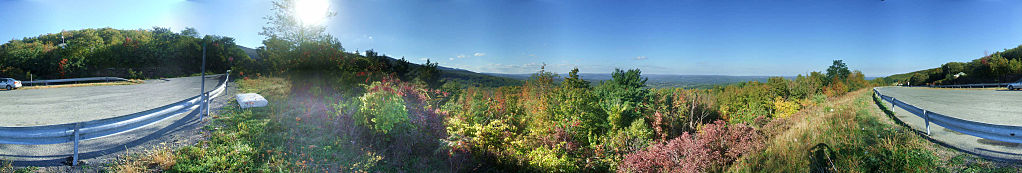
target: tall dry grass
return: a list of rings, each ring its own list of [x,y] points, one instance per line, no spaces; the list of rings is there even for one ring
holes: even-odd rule
[[[166,146],[161,146],[133,155],[129,155],[120,159],[111,169],[115,172],[128,173],[158,172],[162,170],[168,170],[176,164],[176,160],[177,158],[173,149]]]
[[[1018,167],[990,164],[986,161],[973,162],[961,160],[981,160],[974,156],[952,150],[932,143],[915,134],[912,130],[896,124],[885,114],[883,104],[875,104],[871,89],[862,89],[836,98],[832,98],[815,108],[806,109],[791,117],[775,120],[763,128],[768,137],[766,149],[743,158],[728,171],[733,172],[961,172],[1018,171]]]

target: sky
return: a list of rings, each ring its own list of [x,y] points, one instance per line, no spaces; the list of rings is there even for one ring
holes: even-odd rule
[[[372,49],[395,58],[403,57],[412,62],[421,63],[428,59],[444,66],[488,73],[534,73],[545,63],[548,71],[563,74],[576,67],[583,73],[610,73],[616,68],[627,69],[638,68],[648,74],[791,76],[824,70],[836,59],[844,60],[852,70],[860,70],[867,76],[884,76],[937,67],[943,63],[969,61],[990,53],[1022,45],[1022,1],[977,0],[971,1],[952,0],[944,1],[897,0],[815,1],[808,0],[780,1],[685,0],[653,1],[488,0],[484,1],[456,0],[421,1],[391,0],[330,0],[328,9],[337,13],[322,23],[330,34],[336,37],[348,52]],[[0,39],[16,39],[85,28],[148,29],[158,25],[178,32],[186,27],[196,28],[199,33],[234,37],[239,45],[255,48],[266,38],[258,34],[266,24],[264,17],[271,14],[271,1],[236,0],[186,0],[152,1],[98,0],[92,1],[52,0],[0,0]]]

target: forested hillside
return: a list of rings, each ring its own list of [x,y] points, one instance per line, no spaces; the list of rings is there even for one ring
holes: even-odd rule
[[[0,76],[26,80],[30,78],[39,79],[49,79],[98,76],[110,76],[132,78],[176,77],[200,72],[203,45],[207,46],[207,72],[221,73],[229,69],[234,65],[250,63],[250,59],[235,43],[234,38],[214,35],[200,36],[194,28],[188,28],[178,33],[173,32],[165,28],[155,27],[147,30],[122,30],[107,28],[64,31],[16,40],[12,40],[0,46]]]
[[[1014,82],[1022,78],[1022,46],[1010,49],[1006,49],[968,62],[951,62],[944,64],[939,67],[902,74],[892,75],[884,79],[885,83],[890,84],[894,83],[917,86],[922,85],[941,85],[956,84],[989,83]]]

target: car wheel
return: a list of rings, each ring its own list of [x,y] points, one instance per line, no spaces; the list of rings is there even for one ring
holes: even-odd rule
[[[7,85],[6,88],[8,90],[12,90],[13,87],[9,85]]]
[[[1009,89],[1007,90],[1014,90],[1014,88],[1013,87],[1009,85],[1007,88]]]

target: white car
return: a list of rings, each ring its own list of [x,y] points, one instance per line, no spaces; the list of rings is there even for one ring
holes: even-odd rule
[[[11,78],[0,78],[0,87],[2,87],[8,90],[10,90],[20,88],[22,87],[22,82]]]
[[[1022,89],[1022,80],[1018,80],[1020,81],[1017,81],[1013,83],[1008,84],[1007,89],[1009,90],[1013,90]]]

